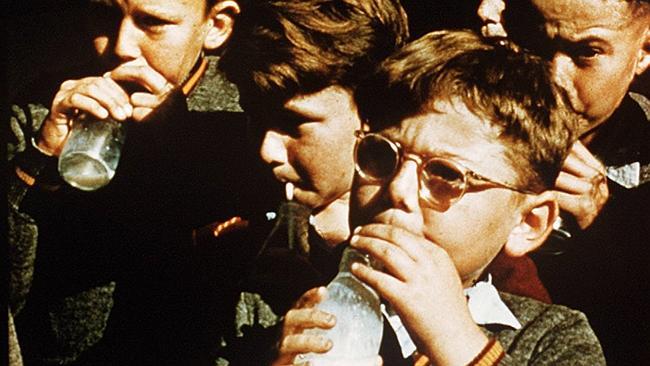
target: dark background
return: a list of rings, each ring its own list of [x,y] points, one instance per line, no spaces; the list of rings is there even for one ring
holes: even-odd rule
[[[4,13],[3,20],[5,48],[4,52],[6,71],[6,95],[10,101],[20,88],[32,81],[42,72],[52,72],[81,64],[89,54],[89,43],[84,39],[83,22],[80,22],[83,6],[82,0],[10,0],[8,4],[8,10]]]

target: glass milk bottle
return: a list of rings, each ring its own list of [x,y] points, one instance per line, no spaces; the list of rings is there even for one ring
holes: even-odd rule
[[[58,163],[58,170],[63,179],[71,185],[81,190],[92,191],[107,185],[113,177],[118,164],[126,132],[126,123],[122,123],[109,118],[101,120],[82,112],[75,120],[69,137],[61,153]]]
[[[371,288],[357,279],[351,272],[351,265],[356,261],[370,266],[369,256],[362,253],[348,246],[344,251],[339,267],[339,274],[327,285],[328,295],[324,302],[318,304],[318,309],[336,315],[336,325],[332,328],[327,330],[319,329],[308,329],[306,333],[317,334],[330,339],[334,345],[327,353],[321,354],[310,353],[301,358],[297,358],[296,361],[304,362],[309,361],[310,365],[347,364],[359,364],[363,363],[372,364],[377,357],[379,350],[382,336],[383,324],[382,314],[380,310],[380,300],[376,292]]]

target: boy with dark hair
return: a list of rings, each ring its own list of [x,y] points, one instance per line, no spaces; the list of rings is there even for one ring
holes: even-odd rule
[[[253,272],[245,282],[237,318],[240,334],[232,341],[234,354],[228,359],[236,364],[262,364],[273,356],[266,352],[275,344],[275,333],[268,327],[278,323],[277,314],[283,314],[305,290],[325,281],[336,267],[339,253],[337,246],[349,236],[347,221],[349,194],[354,168],[353,158],[354,131],[362,127],[352,96],[358,82],[378,63],[404,43],[408,35],[406,15],[398,0],[260,0],[242,4],[242,11],[232,38],[232,45],[223,56],[220,63],[228,78],[239,87],[242,108],[249,116],[262,159],[280,184],[286,184],[287,193],[309,218],[307,250],[303,250],[299,255],[271,243],[262,251],[268,230],[252,228],[249,237],[262,252],[255,262]],[[254,319],[248,314],[260,314]],[[246,325],[257,329],[246,329]]]
[[[647,203],[650,198],[650,101],[645,94],[648,86],[632,84],[635,79],[644,74],[650,65],[650,3],[646,0],[546,0],[512,1],[484,0],[479,12],[486,23],[499,24],[512,40],[540,55],[552,64],[554,76],[567,92],[574,106],[586,120],[576,131],[579,138],[567,160],[556,184],[563,222],[575,222],[562,228],[571,236],[548,243],[564,251],[563,255],[553,256],[535,255],[541,277],[555,302],[579,309],[587,314],[602,343],[609,363],[644,364],[650,362],[650,350],[647,346],[650,320],[648,313],[638,310],[645,304],[642,294],[649,290],[646,279],[650,274],[645,263],[648,252],[648,223],[650,219]]]
[[[313,220],[320,234],[330,246],[338,244],[348,236],[347,226],[341,223],[339,212],[347,216],[347,202],[353,169],[352,150],[354,143],[353,131],[361,127],[351,96],[358,83],[376,64],[404,43],[408,35],[406,14],[397,0],[312,0],[296,1],[264,0],[248,2],[244,7],[231,41],[236,45],[227,50],[220,63],[228,78],[237,84],[241,97],[241,104],[251,119],[253,131],[260,137],[260,155],[280,183],[291,183],[293,199],[313,210]]]
[[[559,210],[552,187],[571,145],[577,116],[567,106],[550,79],[550,73],[543,60],[509,47],[485,43],[476,35],[466,31],[433,32],[406,46],[382,63],[377,72],[355,94],[361,117],[371,126],[371,132],[358,132],[355,153],[356,174],[351,197],[350,226],[355,228],[349,245],[370,255],[380,263],[381,271],[356,263],[351,268],[356,277],[375,289],[386,304],[386,314],[396,314],[407,330],[398,336],[402,355],[380,353],[386,365],[415,364],[455,365],[538,364],[545,365],[604,364],[602,350],[584,315],[570,309],[496,291],[485,268],[501,251],[519,257],[539,247],[547,237]],[[334,345],[320,337],[302,333],[303,328],[336,326],[329,315],[313,307],[327,295],[321,288],[305,293],[300,306],[286,314],[278,364],[285,364],[305,352],[326,352]]]

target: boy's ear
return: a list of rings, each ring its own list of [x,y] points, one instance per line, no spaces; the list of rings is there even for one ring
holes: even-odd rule
[[[638,59],[637,66],[635,71],[636,75],[640,75],[650,67],[650,26],[646,26],[645,33],[642,46],[638,54]]]
[[[540,247],[544,242],[553,229],[553,224],[559,214],[559,207],[556,198],[555,193],[551,191],[546,191],[536,196],[525,205],[522,214],[521,220],[512,230],[504,247],[504,251],[510,256],[515,257],[519,257],[531,252]]]
[[[223,46],[230,37],[233,31],[236,16],[240,13],[240,8],[238,3],[233,0],[224,0],[222,1],[218,1],[209,11],[207,34],[203,44],[204,50],[213,50]]]

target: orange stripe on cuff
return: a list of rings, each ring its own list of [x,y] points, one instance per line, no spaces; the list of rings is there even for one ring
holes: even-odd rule
[[[208,62],[207,58],[203,57],[199,66],[195,73],[192,74],[184,84],[181,89],[184,95],[187,96],[191,92],[198,82],[207,68]]]
[[[29,186],[34,186],[36,179],[21,169],[20,167],[16,166],[15,169],[16,174],[18,177],[20,179]]]

